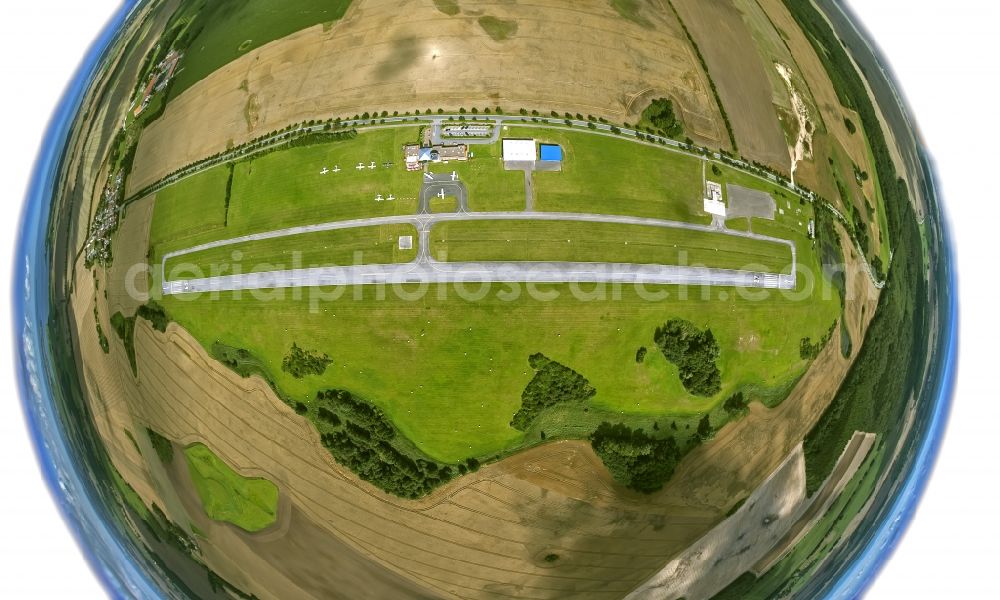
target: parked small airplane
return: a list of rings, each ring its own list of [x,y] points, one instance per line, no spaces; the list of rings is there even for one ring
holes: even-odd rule
[[[384,200],[383,196],[380,193],[376,196],[375,200],[376,202],[380,202]]]
[[[375,169],[377,166],[375,161],[372,161],[368,166],[369,169]]]
[[[444,189],[441,189],[437,195],[438,198],[443,199],[447,196],[446,195]]]
[[[384,163],[383,162],[383,167],[386,168],[390,168],[392,167],[394,163],[392,161],[388,161]]]
[[[321,176],[322,175],[326,175],[329,171],[329,169],[325,167],[320,171]]]
[[[453,171],[451,175],[451,180],[453,181],[457,181],[458,177],[457,176],[457,172],[455,171]]]
[[[357,170],[364,170],[365,167],[363,163],[359,162],[357,166],[356,167]]]
[[[395,199],[394,195],[390,194],[386,199],[388,201],[394,201]]]
[[[331,171],[334,173],[339,173],[341,169],[340,169],[339,165],[335,165],[334,169]]]
[[[431,172],[427,172],[423,175],[425,176],[425,180],[432,181],[433,181],[434,174]]]

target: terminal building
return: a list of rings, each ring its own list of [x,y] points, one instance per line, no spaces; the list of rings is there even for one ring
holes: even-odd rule
[[[468,161],[468,146],[464,144],[424,146],[416,144],[409,144],[404,147],[404,158],[407,170],[412,171],[419,170],[427,163],[448,163],[454,161]]]

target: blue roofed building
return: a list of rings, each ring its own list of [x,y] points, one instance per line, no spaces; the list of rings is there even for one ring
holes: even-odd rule
[[[540,160],[545,161],[563,161],[563,151],[559,145],[551,144],[540,144]]]

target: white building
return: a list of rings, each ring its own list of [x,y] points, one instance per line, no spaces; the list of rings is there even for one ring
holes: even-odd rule
[[[534,139],[504,139],[502,143],[503,159],[506,162],[521,161],[537,161],[536,145]]]

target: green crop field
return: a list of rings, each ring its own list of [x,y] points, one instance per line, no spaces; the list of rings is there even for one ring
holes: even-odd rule
[[[254,532],[265,528],[275,522],[277,513],[278,489],[272,482],[261,478],[246,478],[239,475],[203,444],[197,443],[187,447],[184,451],[193,483],[207,515],[214,520],[229,522],[247,531]]]
[[[172,86],[171,95],[176,96],[216,70],[252,50],[303,29],[320,24],[330,24],[342,18],[352,0],[285,0],[278,4],[270,0],[244,0],[240,2],[208,2],[192,3],[177,15],[183,19],[191,19],[189,43],[186,48],[181,70]]]
[[[702,161],[695,157],[626,139],[567,129],[520,127],[510,127],[510,137],[534,137],[540,142],[556,143],[562,146],[564,153],[562,173],[534,173],[535,209],[541,211],[580,212],[629,215],[707,224],[710,220],[703,212]]]
[[[791,272],[791,252],[786,245],[718,233],[626,224],[564,221],[475,220],[437,224],[431,231],[431,254],[440,260],[459,261],[567,261],[678,265],[698,265],[716,268],[765,270],[771,272]]]
[[[172,279],[196,278],[218,274],[262,272],[296,268],[359,264],[385,264],[410,262],[416,258],[419,234],[411,224],[399,224],[314,232],[283,237],[238,243],[173,257],[166,262],[166,271]],[[398,247],[398,238],[405,235],[413,236],[413,249],[401,251]]]

